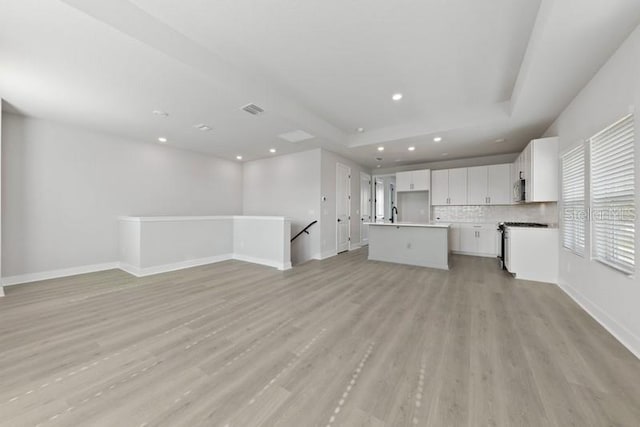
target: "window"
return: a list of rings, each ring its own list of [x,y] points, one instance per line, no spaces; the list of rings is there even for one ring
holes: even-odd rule
[[[590,139],[591,210],[592,223],[592,258],[631,275],[635,269],[635,211],[634,130],[633,115],[629,115],[597,134]]]
[[[585,250],[585,222],[586,218],[585,203],[585,147],[583,143],[579,146],[564,154],[561,159],[562,197],[562,239],[563,247],[581,256],[584,256]]]

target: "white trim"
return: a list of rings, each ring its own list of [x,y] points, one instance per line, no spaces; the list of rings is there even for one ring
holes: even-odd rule
[[[115,262],[109,262],[111,263],[106,263],[74,267],[40,272],[17,275],[2,278],[2,286],[10,286],[20,284],[65,277],[114,269],[118,269],[121,263]]]
[[[356,249],[360,249],[362,247],[362,243],[355,243],[350,246],[349,251],[356,250]]]
[[[124,271],[137,277],[142,277],[164,273],[189,268],[220,262],[233,259],[233,254],[225,254],[202,258],[155,266],[142,268],[123,263],[119,264],[119,268]]]
[[[334,256],[337,256],[337,251],[333,249],[315,255],[311,258],[318,260],[324,260],[330,258]]]
[[[284,221],[289,220],[289,218],[280,216],[250,216],[232,215],[230,216],[166,216],[148,217],[122,216],[118,217],[118,221],[137,222],[164,222],[187,221],[198,221],[221,220],[231,220],[254,219],[267,220]]]
[[[605,329],[610,333],[624,346],[640,360],[640,338],[613,318],[597,305],[568,283],[560,279],[558,286],[576,303]]]
[[[93,273],[107,270],[118,269],[137,277],[143,277],[220,262],[228,260],[236,260],[258,264],[276,268],[282,271],[288,270],[292,268],[291,263],[284,263],[278,262],[235,254],[224,254],[214,256],[143,268],[139,268],[125,263],[116,262],[99,264],[27,274],[11,276],[2,279],[2,286],[9,286],[45,280],[74,276],[82,274]],[[2,287],[0,285],[0,297],[4,295]]]
[[[244,255],[235,254],[231,256],[235,260],[258,264],[276,268],[281,271],[288,270],[292,268],[291,262],[285,263],[279,262],[271,260],[253,257]]]
[[[338,162],[336,164],[336,209],[335,213],[336,235],[336,246],[335,250],[336,254],[338,253],[339,239],[338,212],[338,193],[339,195],[338,186],[339,182],[338,177],[339,169],[341,168],[346,169],[347,173],[348,187],[348,193],[343,195],[347,198],[347,232],[348,236],[347,247],[346,251],[349,251],[351,247],[351,196],[352,198],[351,189],[351,168],[348,166]]]
[[[481,257],[490,258],[496,258],[497,260],[498,255],[494,254],[488,254],[476,253],[460,251],[453,251],[452,249],[451,253],[458,255],[471,256]]]

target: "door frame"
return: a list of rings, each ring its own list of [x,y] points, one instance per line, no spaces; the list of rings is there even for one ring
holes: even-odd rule
[[[347,200],[347,238],[348,236],[347,244],[347,251],[351,251],[351,168],[348,166],[340,163],[336,163],[336,198],[335,196],[336,204],[335,213],[336,235],[336,253],[340,253],[339,250],[339,238],[338,215],[338,207],[339,181],[338,176],[339,178],[340,169],[343,168],[347,173],[348,192],[345,196]]]
[[[372,216],[374,216],[373,207],[373,203],[374,198],[373,193],[373,184],[372,176],[364,172],[360,172],[360,213],[361,219],[363,216],[362,208],[364,205],[368,205],[369,214],[368,217],[369,222],[372,222]],[[368,183],[369,193],[369,202],[362,200],[362,182],[366,179]],[[362,220],[360,220],[360,244],[363,245],[368,244],[368,236],[366,242],[363,239],[363,233],[364,225]]]

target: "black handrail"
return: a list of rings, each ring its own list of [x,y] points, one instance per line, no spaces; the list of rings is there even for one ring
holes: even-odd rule
[[[307,230],[319,221],[315,220],[308,225],[301,231],[292,238],[291,241],[292,242],[303,233],[309,234],[309,232]]]

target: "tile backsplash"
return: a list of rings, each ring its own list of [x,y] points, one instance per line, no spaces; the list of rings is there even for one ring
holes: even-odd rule
[[[447,221],[454,222],[480,222],[480,223],[509,221],[516,222],[535,222],[553,224],[558,223],[557,203],[534,203],[505,206],[432,206],[432,220],[443,222]]]

